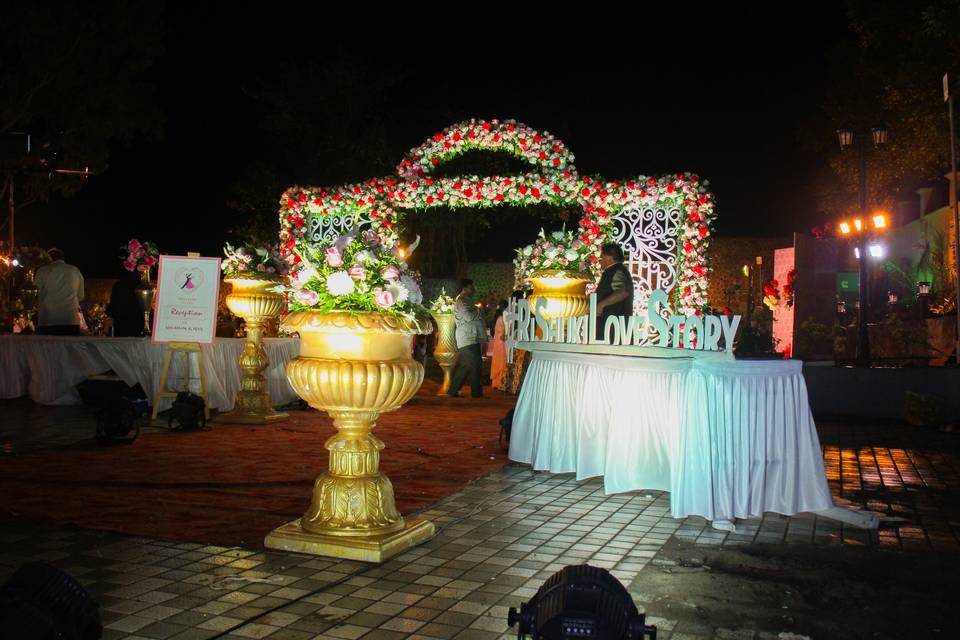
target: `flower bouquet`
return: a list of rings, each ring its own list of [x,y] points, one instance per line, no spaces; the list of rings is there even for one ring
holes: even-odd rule
[[[404,260],[399,257],[395,249],[382,244],[373,232],[365,231],[359,236],[351,234],[340,236],[333,245],[306,245],[299,250],[300,268],[289,280],[289,285],[281,288],[290,294],[290,310],[295,311],[314,311],[321,312],[344,311],[356,313],[373,312],[388,316],[401,316],[409,318],[428,315],[428,310],[422,306],[423,300],[421,290]]]
[[[136,239],[131,239],[126,246],[121,247],[122,254],[123,264],[127,271],[132,271],[147,272],[158,263],[159,251],[156,244],[148,241],[141,242]]]
[[[455,303],[455,299],[447,294],[446,295],[445,288],[441,288],[441,291],[437,298],[430,304],[430,312],[436,314],[448,314],[454,312]]]
[[[235,248],[228,242],[224,249],[225,258],[221,263],[221,268],[226,278],[269,279],[278,279],[286,275],[288,264],[280,255],[275,247],[266,248],[246,244]]]
[[[527,282],[534,273],[542,271],[568,271],[584,274],[585,279],[592,279],[590,275],[594,253],[592,247],[581,240],[575,232],[564,230],[551,232],[548,236],[542,229],[535,243],[517,250],[517,256],[514,261],[515,269],[515,284],[517,289],[528,288]]]

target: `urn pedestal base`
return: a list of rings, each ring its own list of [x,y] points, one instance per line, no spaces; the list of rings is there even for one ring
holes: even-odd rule
[[[301,526],[300,518],[279,527],[266,536],[264,546],[269,549],[377,563],[381,563],[403,552],[432,538],[435,533],[434,524],[425,520],[407,520],[402,530],[378,536],[338,536],[318,534],[304,530]]]

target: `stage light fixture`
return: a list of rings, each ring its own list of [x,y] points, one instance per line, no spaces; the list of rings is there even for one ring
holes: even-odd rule
[[[842,222],[838,225],[842,235],[846,235],[850,234],[851,230],[850,224],[846,222]]]
[[[853,220],[853,225],[857,232],[858,232],[862,231],[863,227],[863,223],[861,219],[857,218]]]
[[[642,640],[646,637],[656,640],[656,626],[645,625],[645,615],[639,613],[630,595],[619,581],[604,569],[587,565],[567,566],[549,578],[528,603],[522,604],[520,610],[510,607],[508,615],[509,627],[518,626],[518,639],[523,640],[529,635],[533,640],[570,640],[588,638],[596,640]]]
[[[0,637],[22,640],[46,640],[52,638],[64,640],[95,640],[101,637],[102,631],[98,605],[77,581],[64,572],[45,562],[32,562],[20,566],[0,589]]]
[[[885,253],[885,249],[883,245],[877,244],[870,244],[868,247],[869,253],[872,258],[880,258],[884,257]]]
[[[873,224],[876,229],[883,229],[887,227],[887,218],[886,214],[882,213],[878,213],[873,216]]]
[[[859,260],[861,256],[860,257],[860,252],[859,247],[855,247],[854,250],[854,252],[855,258]]]

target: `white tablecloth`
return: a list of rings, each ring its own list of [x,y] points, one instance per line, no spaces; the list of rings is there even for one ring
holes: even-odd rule
[[[698,515],[716,521],[755,517],[769,511],[790,515],[801,512],[829,510],[833,507],[799,361],[748,361],[712,362],[690,358],[665,359],[536,351],[523,384],[513,420],[509,458],[555,473],[576,472],[578,479],[602,476],[607,494],[642,489],[669,490],[672,516]]]
[[[81,337],[2,335],[0,339],[0,399],[11,399],[27,395],[38,404],[80,404],[80,399],[74,387],[89,376],[113,370],[130,386],[138,383],[151,398],[159,379],[166,346],[152,344],[148,338]],[[218,338],[214,344],[202,346],[208,406],[221,411],[230,411],[240,387],[240,371],[238,362],[245,340],[236,338]],[[267,337],[264,342],[271,365],[264,371],[273,403],[278,406],[294,401],[297,396],[286,380],[285,364],[299,353],[299,340]],[[183,378],[183,357],[174,355],[169,376],[171,388],[178,388]],[[196,392],[200,388],[196,358],[191,357],[191,389]],[[172,400],[166,399],[160,409],[168,408]]]

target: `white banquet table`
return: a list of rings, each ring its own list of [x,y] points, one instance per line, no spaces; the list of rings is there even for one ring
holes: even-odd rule
[[[50,405],[77,404],[81,402],[74,386],[90,376],[112,370],[129,385],[139,384],[151,398],[159,381],[165,348],[163,344],[152,344],[148,338],[92,337],[73,337],[7,334],[0,337],[0,399],[10,399],[27,396],[39,404]],[[241,372],[238,363],[245,341],[239,338],[219,338],[211,345],[202,345],[208,407],[226,412],[232,408],[240,385]],[[285,364],[299,353],[299,339],[267,338],[263,342],[271,363],[264,372],[272,401],[279,406],[296,400],[297,396],[286,380]],[[169,385],[174,386],[183,379],[182,358],[172,358]],[[191,390],[198,391],[196,359],[191,357]],[[168,408],[172,401],[166,398],[161,404],[160,410]]]
[[[800,361],[784,360],[756,361],[710,360],[691,357],[655,358],[535,350],[514,413],[510,444],[510,459],[556,473],[575,473],[578,479],[602,476],[606,494],[645,489],[669,491],[672,517],[699,515],[718,523],[759,516],[768,511],[786,514],[832,511],[834,507],[824,471],[819,443],[809,406]]]

